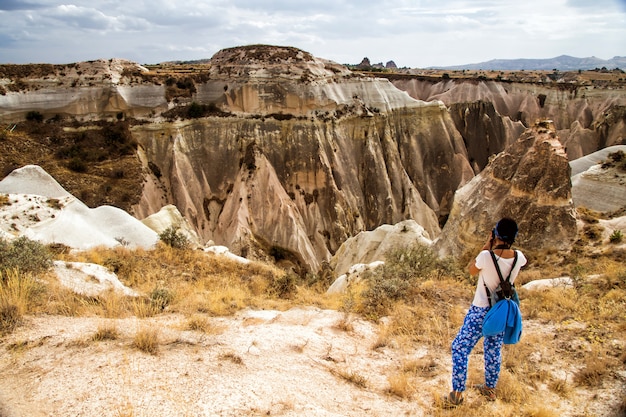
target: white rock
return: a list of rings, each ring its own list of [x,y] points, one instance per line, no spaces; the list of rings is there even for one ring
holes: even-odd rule
[[[248,264],[251,262],[250,260],[232,253],[230,251],[227,247],[218,245],[216,246],[211,246],[204,249],[205,252],[209,252],[218,255],[223,256],[231,260],[244,264]]]
[[[91,263],[54,261],[53,266],[54,270],[62,285],[77,293],[89,296],[95,296],[110,291],[115,291],[128,296],[138,296],[138,293],[122,284],[116,275],[103,266]]]
[[[557,287],[564,287],[568,288],[573,286],[573,280],[569,277],[560,277],[558,278],[546,279],[542,279],[531,281],[523,285],[522,288],[529,290],[540,290],[552,288]]]
[[[375,261],[369,264],[356,264],[351,267],[347,273],[340,276],[334,281],[327,291],[327,294],[331,294],[344,293],[348,287],[352,283],[357,282],[361,279],[364,272],[370,271],[380,266],[384,265],[384,261]]]
[[[360,264],[364,264],[368,265],[376,261],[384,261],[385,254],[389,251],[397,248],[406,247],[416,243],[421,243],[427,245],[433,244],[428,234],[423,227],[413,220],[407,220],[393,225],[383,225],[372,231],[362,232],[355,236],[346,240],[341,246],[331,260],[331,264],[337,274],[343,274],[349,271],[355,265]]]
[[[112,247],[122,245],[133,247],[152,248],[158,240],[157,233],[123,210],[110,206],[102,206],[92,209],[68,193],[47,173],[40,166],[28,165],[12,172],[0,182],[0,192],[9,194],[9,204],[0,206],[0,230],[13,235],[23,235],[46,244],[60,243],[75,249],[84,250],[99,246]]]

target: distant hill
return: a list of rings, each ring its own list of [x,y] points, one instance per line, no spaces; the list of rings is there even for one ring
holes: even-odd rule
[[[605,60],[595,57],[580,58],[564,55],[548,59],[495,59],[488,61],[479,63],[454,66],[440,67],[431,67],[431,69],[470,70],[543,70],[549,71],[555,69],[562,71],[589,70],[599,68],[616,69],[614,68],[626,69],[626,56],[616,56],[608,60]]]

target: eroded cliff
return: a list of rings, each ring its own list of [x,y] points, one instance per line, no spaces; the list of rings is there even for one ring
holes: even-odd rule
[[[301,264],[315,271],[349,237],[361,231],[413,218],[435,237],[439,232],[438,214],[448,211],[454,190],[472,176],[463,144],[447,112],[437,105],[424,105],[409,109],[400,109],[370,117],[353,116],[331,121],[291,120],[286,121],[212,117],[194,120],[142,125],[133,128],[133,135],[141,145],[146,159],[160,176],[152,175],[151,183],[159,185],[144,188],[144,196],[135,209],[139,218],[149,214],[165,201],[175,204],[204,238],[243,254],[256,248],[281,248],[296,256]]]
[[[572,200],[571,171],[564,149],[551,122],[543,121],[524,132],[517,140],[494,158],[482,172],[456,192],[450,216],[435,247],[441,255],[462,254],[468,250],[474,250],[485,242],[496,222],[503,217],[510,217],[518,221],[520,232],[515,244],[528,249],[550,248],[564,251],[570,248],[577,236],[576,216]]]
[[[583,85],[567,82],[513,82],[473,79],[438,79],[423,77],[391,77],[394,85],[417,99],[426,101],[440,100],[450,107],[453,119],[468,145],[470,157],[481,170],[485,165],[485,154],[480,149],[481,139],[486,137],[491,151],[494,141],[498,146],[512,144],[524,129],[532,126],[537,120],[544,119],[552,120],[569,159],[573,160],[608,146],[623,144],[626,140],[626,92],[625,88],[597,88],[593,85]]]
[[[125,146],[136,143],[137,160],[129,163],[127,151],[121,153],[127,166],[121,170],[107,160],[96,162],[107,179],[88,193],[78,190],[80,196],[106,196],[107,203],[116,204],[110,184],[133,180],[140,193],[123,193],[123,206],[142,219],[170,204],[175,205],[203,240],[228,246],[236,253],[250,257],[274,254],[274,258],[289,261],[298,272],[317,271],[346,239],[362,231],[409,219],[415,220],[435,239],[451,210],[454,192],[487,166],[491,157],[514,143],[537,118],[550,117],[563,144],[563,159],[573,158],[624,140],[626,125],[624,90],[597,90],[566,85],[478,80],[437,80],[414,77],[384,79],[353,73],[342,66],[291,47],[252,45],[219,51],[207,65],[181,70],[166,66],[146,68],[124,60],[104,60],[60,66],[0,66],[0,120],[29,135],[20,122],[28,114],[48,120],[37,127],[42,152],[68,154],[100,131],[103,143],[121,147],[117,137],[123,137]],[[523,189],[528,200],[546,201],[545,191],[529,192],[521,179],[532,181],[533,164],[524,163],[515,177],[518,184],[501,193],[517,199]],[[549,204],[540,211],[517,212],[525,221],[534,222],[554,216]],[[12,155],[9,159],[0,156],[4,171],[18,162],[41,163]],[[49,157],[47,170],[65,175],[72,168],[65,159],[57,169]],[[554,187],[570,183],[563,171],[554,177]],[[76,171],[63,185],[71,189],[80,173]],[[524,225],[541,230],[546,225],[529,223]],[[84,168],[95,173],[95,165]]]

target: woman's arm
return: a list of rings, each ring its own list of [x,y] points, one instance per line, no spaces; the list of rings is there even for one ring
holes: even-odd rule
[[[480,270],[480,269],[476,267],[476,263],[475,259],[470,263],[469,268],[469,274],[473,276],[478,274]]]
[[[474,258],[468,267],[470,275],[474,276],[478,274],[480,270],[476,265],[476,261]],[[483,245],[482,250],[491,250],[493,246],[493,241],[494,237],[490,234],[486,243]]]

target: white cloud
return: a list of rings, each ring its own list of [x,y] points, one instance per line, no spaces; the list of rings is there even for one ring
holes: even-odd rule
[[[522,2],[518,0],[377,0],[310,0],[302,3],[289,0],[192,0],[181,2],[162,0],[125,2],[120,0],[65,1],[55,0],[5,0],[0,7],[0,62],[69,62],[98,58],[121,57],[145,63],[169,60],[207,58],[220,49],[244,44],[267,43],[294,46],[342,63],[358,63],[365,55],[375,62],[393,60],[400,66],[452,65],[501,58],[546,58],[562,54],[608,58],[617,55],[626,55],[626,10],[623,0],[598,0],[591,3],[583,0],[529,0]]]

